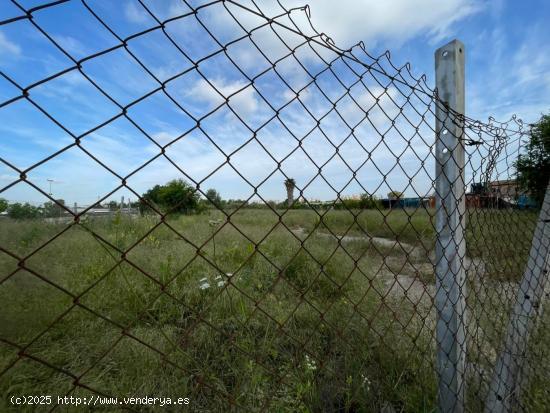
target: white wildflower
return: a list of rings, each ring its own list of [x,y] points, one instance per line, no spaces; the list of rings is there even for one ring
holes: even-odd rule
[[[203,278],[198,282],[200,283],[199,288],[202,290],[208,289],[210,286],[210,285],[207,278]]]
[[[306,368],[313,371],[317,369],[316,363],[315,360],[311,359],[306,353],[305,358],[305,360]]]
[[[362,383],[362,385],[369,389],[371,382],[367,376],[365,374],[361,373]]]

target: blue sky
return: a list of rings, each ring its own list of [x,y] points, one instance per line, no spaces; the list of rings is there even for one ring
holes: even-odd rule
[[[115,190],[121,181],[88,155],[89,153],[123,178],[154,157],[153,161],[128,179],[128,185],[140,194],[153,185],[181,177],[200,183],[201,189],[216,188],[224,198],[249,198],[255,185],[263,199],[284,199],[283,174],[295,178],[307,199],[334,199],[336,190],[347,196],[367,191],[383,195],[391,188],[411,195],[430,193],[433,172],[431,116],[421,117],[413,108],[428,108],[420,97],[413,97],[400,114],[406,90],[378,73],[367,73],[360,84],[351,70],[361,71],[360,65],[337,63],[311,86],[308,73],[320,73],[336,55],[324,47],[299,46],[295,54],[303,66],[290,56],[256,79],[253,88],[248,80],[270,68],[270,63],[289,53],[281,39],[292,48],[304,42],[301,37],[279,27],[276,34],[268,27],[255,31],[252,38],[265,54],[265,58],[247,38],[231,45],[225,53],[200,62],[196,71],[192,63],[221,48],[192,16],[167,22],[164,28],[174,43],[159,29],[127,41],[128,48],[149,71],[144,70],[117,40],[158,25],[138,1],[87,0],[86,5],[113,30],[112,34],[77,0],[35,11],[33,21],[66,51],[67,56],[26,19],[0,25],[0,70],[24,89],[73,66],[75,61],[111,48],[110,52],[82,62],[82,71],[114,100],[109,100],[76,69],[29,89],[29,97],[65,128],[60,127],[24,98],[0,108],[0,158],[23,170],[71,144],[81,135],[81,149],[74,146],[28,172],[28,179],[48,193],[51,178],[53,195],[70,203],[89,204]],[[327,34],[343,49],[363,40],[368,52],[376,57],[390,48],[392,60],[398,67],[409,61],[415,76],[426,73],[428,85],[433,85],[433,56],[435,49],[456,37],[463,41],[467,52],[466,115],[484,120],[489,116],[505,120],[515,113],[530,123],[550,109],[550,56],[543,47],[550,37],[550,5],[544,1],[490,1],[456,0],[339,1],[319,0],[310,3],[311,18],[317,29]],[[221,3],[201,9],[197,16],[222,45],[246,34]],[[158,1],[142,1],[160,22],[180,15],[205,2]],[[44,202],[46,198],[23,181],[0,193],[0,197],[15,201]],[[229,10],[248,31],[266,21],[227,2]],[[0,103],[21,95],[21,91],[0,76]],[[8,0],[0,2],[0,21],[23,15],[21,10]],[[19,174],[3,162],[0,166],[0,189],[17,180]],[[335,76],[350,88],[350,94],[363,109],[371,108],[367,119],[349,96],[339,100],[334,112],[331,104],[346,92]],[[265,14],[274,16],[283,12],[275,0],[258,2]],[[311,35],[302,10],[291,13],[297,26]],[[136,198],[124,187],[111,195],[108,199]],[[22,8],[30,8],[47,2],[35,0],[18,0]],[[302,1],[283,1],[287,8],[303,5]],[[173,164],[158,154],[163,146]],[[120,108],[133,103],[124,117]],[[355,139],[346,139],[353,124]],[[219,108],[202,120],[198,130],[196,120]],[[295,139],[306,136],[300,149]],[[253,7],[249,0],[239,0],[241,4]],[[166,81],[165,95],[158,87]],[[274,111],[284,106],[276,119]],[[317,176],[321,166],[324,179]],[[280,22],[292,25],[286,17]],[[315,118],[322,118],[317,129]],[[231,97],[227,106],[223,96]]]

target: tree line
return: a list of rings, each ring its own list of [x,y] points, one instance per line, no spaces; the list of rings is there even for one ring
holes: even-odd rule
[[[64,211],[62,207],[55,203],[50,201],[46,202],[42,205],[38,206],[33,205],[27,202],[23,203],[19,202],[10,203],[4,199],[0,199],[0,213],[4,213],[6,212],[9,217],[15,219],[23,219],[47,217],[57,217],[62,215]],[[64,205],[64,200],[55,200],[60,204]]]
[[[203,199],[199,191],[181,179],[171,181],[164,185],[157,185],[142,195],[140,210],[144,213],[156,211],[164,213],[200,213],[210,208],[225,209],[234,209],[245,206],[249,208],[268,208],[279,209],[284,208],[297,209],[322,208],[329,205],[336,209],[359,209],[382,208],[381,201],[372,195],[364,194],[357,199],[345,199],[328,202],[309,202],[302,199],[294,200],[295,180],[290,178],[283,182],[287,193],[287,199],[281,202],[271,201],[250,202],[242,199],[232,199],[224,200],[216,189],[208,189]]]

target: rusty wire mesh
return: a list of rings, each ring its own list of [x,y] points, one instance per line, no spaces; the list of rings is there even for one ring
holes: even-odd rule
[[[435,108],[440,103],[425,77],[414,77],[409,66],[395,67],[388,53],[372,57],[361,43],[343,51],[309,23],[309,8],[283,9],[269,16],[253,2],[222,0],[196,5],[183,2],[161,14],[158,3],[138,0],[133,3],[148,20],[140,30],[124,28],[95,1],[57,1],[28,8],[13,0],[15,11],[0,27],[31,31],[64,57],[67,65],[25,83],[7,69],[0,72],[5,90],[0,107],[4,123],[16,125],[18,112],[29,111],[56,125],[70,141],[27,163],[14,160],[10,152],[0,155],[3,171],[18,175],[0,190],[7,199],[14,189],[25,185],[58,207],[56,220],[2,221],[0,294],[5,311],[2,317],[0,378],[3,397],[24,393],[95,397],[150,396],[187,397],[196,411],[430,411],[436,407],[437,389],[435,330]],[[461,257],[467,288],[466,371],[466,407],[469,412],[482,410],[528,256],[538,211],[519,209],[514,163],[530,130],[518,120],[482,123],[447,110],[447,116],[465,127],[459,142],[466,148],[466,256]],[[43,169],[75,152],[90,173],[90,181],[71,184],[93,188],[96,180],[110,181],[112,190],[102,194],[97,202],[79,210],[56,200],[46,186]],[[526,411],[548,409],[548,315],[541,314],[527,353],[526,373],[518,403]],[[179,215],[144,198],[143,175],[163,185],[159,164],[192,185],[207,207],[201,214]],[[73,50],[43,16],[83,16],[109,37],[112,45],[89,54]],[[146,153],[147,161],[126,168],[111,164],[116,157],[124,159],[124,150],[108,158],[92,144],[109,126],[122,122],[132,130],[130,144]],[[127,80],[116,67],[110,80],[94,75],[94,65],[118,53],[141,72],[143,83],[152,85],[147,93],[121,94],[117,88]],[[65,82],[96,92],[100,122],[74,116],[70,106],[78,106]],[[167,139],[145,126],[152,104],[178,113],[178,132]],[[219,202],[206,195],[212,177],[231,176],[227,184],[246,187],[247,196],[240,201]],[[105,217],[94,216],[94,207],[124,193],[141,202],[141,213],[112,212]],[[179,57],[178,65],[168,74],[139,52],[154,45]],[[282,203],[269,200],[263,189],[286,181],[299,196]],[[217,154],[199,171],[188,168],[199,140]],[[210,65],[218,65],[238,79],[229,88]],[[231,126],[232,141],[216,127],[214,119]],[[197,104],[197,96],[207,90],[211,105]],[[146,406],[120,405],[121,409],[145,411]],[[251,174],[250,164],[259,165],[263,175]],[[197,35],[210,47],[194,47]],[[320,189],[332,195],[316,200]],[[66,409],[54,400],[49,409]],[[365,194],[360,200],[349,196],[358,192]]]

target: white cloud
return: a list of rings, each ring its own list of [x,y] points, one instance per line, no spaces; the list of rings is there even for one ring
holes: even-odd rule
[[[309,88],[308,88],[301,90],[298,95],[301,101],[305,103],[306,102],[310,99],[312,94]],[[289,89],[285,89],[282,96],[286,103],[297,98],[297,94],[293,92]]]
[[[165,145],[178,137],[178,135],[164,131],[163,131],[156,133],[151,136],[154,141],[161,145]],[[157,146],[152,144],[150,148],[155,154],[159,152],[159,150]]]
[[[12,182],[20,178],[16,175],[4,174],[0,174],[0,181],[5,181]]]
[[[535,83],[543,88],[550,89],[550,74],[547,69],[550,69],[550,58],[547,53],[535,44],[524,43],[514,56],[515,68],[519,82],[522,86]]]
[[[80,41],[75,38],[71,36],[53,35],[54,40],[61,45],[63,49],[64,49],[73,55],[78,57],[85,56],[89,53],[87,49]]]
[[[546,30],[541,24],[534,24],[522,32],[522,37],[514,47],[510,47],[511,42],[504,27],[499,27],[492,32],[490,39],[484,42],[490,46],[489,52],[491,56],[490,61],[477,76],[472,79],[469,91],[469,110],[472,115],[483,120],[490,116],[500,120],[508,120],[512,114],[516,114],[526,122],[536,121],[540,115],[541,111],[547,111],[549,107],[547,96],[550,92],[550,58],[540,46],[540,39],[546,35]]]
[[[432,41],[437,41],[448,35],[450,29],[453,24],[481,10],[480,3],[473,0],[418,0],[414,1],[406,0],[383,1],[377,0],[342,0],[338,1],[330,0],[317,0],[310,4],[312,22],[318,30],[323,31],[330,36],[340,45],[348,47],[362,40],[369,46],[384,41],[395,44],[400,44],[419,35],[428,35]],[[271,15],[282,12],[274,0],[267,2],[262,2],[261,7],[266,14]],[[302,6],[304,2],[300,0],[283,0],[284,7],[295,7]],[[298,12],[292,15],[300,25],[305,27],[305,21],[299,18]]]
[[[13,55],[11,56],[16,55],[16,56],[20,55],[21,51],[21,48],[15,43],[11,41],[1,32],[0,33],[0,54]]]
[[[124,15],[130,22],[135,23],[142,23],[147,22],[148,18],[146,13],[141,6],[137,6],[134,2],[127,2],[124,7]]]
[[[239,90],[245,87],[246,83],[238,81],[234,82],[227,82],[221,79],[210,80],[213,85],[218,92],[212,88],[204,79],[200,79],[188,93],[189,97],[214,106],[221,104],[224,100],[230,96],[229,103],[236,111],[248,115],[253,114],[258,108],[258,104],[254,89],[250,86],[240,91]]]

